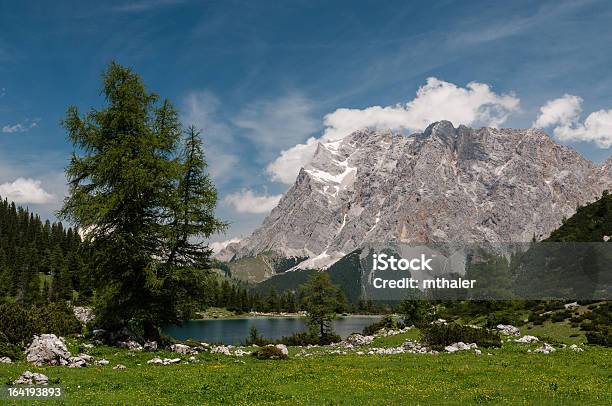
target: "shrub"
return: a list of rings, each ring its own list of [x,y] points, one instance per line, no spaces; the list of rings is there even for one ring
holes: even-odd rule
[[[550,311],[561,310],[565,308],[564,305],[564,303],[560,301],[551,301],[545,303],[544,306],[545,311]]]
[[[548,315],[542,316],[536,313],[531,313],[528,318],[528,321],[533,323],[535,325],[540,325],[544,323],[548,318]]]
[[[476,328],[453,323],[448,324],[435,324],[427,326],[422,333],[422,338],[431,348],[439,350],[448,345],[459,342],[470,343],[475,343],[480,347],[501,347],[501,339],[498,333],[485,328]]]
[[[245,346],[250,346],[254,345],[261,346],[267,345],[272,343],[271,340],[267,339],[260,335],[259,334],[257,329],[255,326],[251,326],[249,338],[248,337],[245,341]]]
[[[5,336],[5,342],[16,344],[24,345],[31,340],[33,335],[38,333],[38,329],[36,325],[36,320],[31,313],[24,307],[15,303],[4,303],[0,305],[0,332],[3,332]]]
[[[283,337],[276,342],[284,344],[288,346],[296,346],[319,345],[327,345],[341,341],[341,337],[337,335],[332,333],[328,333],[322,336],[317,335],[310,332],[297,332],[289,336]]]
[[[566,311],[558,311],[553,313],[550,319],[554,322],[561,322],[571,317],[572,313],[570,311],[564,310]]]
[[[588,343],[591,344],[599,345],[607,347],[612,347],[612,329],[602,325],[600,330],[592,331],[587,333],[586,336]]]
[[[81,326],[70,308],[64,303],[54,303],[44,306],[28,308],[15,303],[4,303],[0,305],[0,331],[4,332],[6,340],[9,343],[24,346],[29,343],[34,335],[38,335],[46,333],[62,336],[80,332]]]
[[[283,353],[281,349],[273,346],[265,346],[267,347],[262,347],[253,352],[252,355],[261,360],[272,359],[286,359],[289,357]]]
[[[38,333],[50,333],[62,336],[78,333],[81,331],[81,324],[76,318],[71,308],[65,302],[56,302],[45,306],[39,307],[35,315]]]
[[[7,336],[0,330],[0,357],[9,357],[12,361],[16,360],[21,359],[23,354],[19,345],[13,344],[9,342]]]
[[[519,326],[524,324],[523,319],[520,315],[515,313],[499,312],[495,312],[486,316],[485,323],[486,327],[493,328],[500,324]]]
[[[383,329],[397,329],[398,325],[394,317],[390,315],[387,315],[380,320],[368,326],[363,329],[363,335],[372,335]]]
[[[406,299],[401,302],[398,307],[398,312],[402,315],[403,319],[403,323],[406,325],[418,325],[422,323],[431,319],[432,306],[429,302],[422,300],[410,300]]]

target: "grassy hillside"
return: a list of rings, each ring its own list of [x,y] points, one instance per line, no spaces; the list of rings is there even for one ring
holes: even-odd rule
[[[605,236],[612,237],[612,194],[606,191],[599,200],[587,205],[578,208],[576,213],[570,218],[564,221],[561,227],[551,233],[550,237],[545,241],[556,242],[599,242],[603,241]]]

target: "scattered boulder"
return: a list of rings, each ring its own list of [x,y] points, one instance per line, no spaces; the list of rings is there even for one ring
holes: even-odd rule
[[[236,349],[234,352],[235,357],[236,356],[241,357],[245,355],[251,355],[251,353],[250,351],[246,351],[240,348]]]
[[[445,347],[445,351],[451,353],[459,351],[462,351],[474,349],[478,348],[476,343],[471,343],[467,344],[462,342],[458,342]]]
[[[608,242],[611,238],[611,236],[609,236],[605,235],[604,237],[603,235],[603,240],[604,242]]]
[[[262,347],[253,352],[252,355],[261,360],[267,360],[269,359],[274,360],[287,359],[288,355],[282,349],[277,346],[271,345],[267,345],[269,346]]]
[[[112,368],[115,370],[121,370],[126,369],[126,366],[122,364],[118,364],[114,367]]]
[[[525,335],[518,339],[514,340],[515,342],[520,343],[532,343],[539,342],[539,340],[537,337],[529,335]]]
[[[549,354],[557,350],[553,347],[547,343],[543,343],[545,344],[541,347],[540,347],[533,351],[534,352],[538,353]]]
[[[38,366],[47,365],[68,365],[71,357],[70,351],[68,352],[64,339],[60,338],[53,334],[43,334],[39,336],[35,336],[32,342],[26,351],[27,356],[26,357],[27,361]]]
[[[222,345],[218,345],[220,346],[213,346],[210,351],[212,353],[217,353],[225,355],[231,355],[230,348],[226,346]]]
[[[93,361],[93,357],[90,356],[86,354],[80,354],[76,357],[70,357],[68,361],[68,367],[73,368],[86,367],[89,363]]]
[[[175,358],[171,359],[167,358],[161,359],[160,357],[156,357],[146,362],[148,363],[147,364],[165,365],[176,364],[181,362],[181,358]]]
[[[189,355],[193,354],[193,355],[197,354],[197,351],[190,347],[190,346],[182,344],[174,344],[170,346],[171,351],[181,354]]]
[[[101,359],[95,362],[96,365],[102,365],[102,366],[110,364],[109,363],[109,361],[105,359]]]
[[[144,351],[151,352],[157,351],[158,349],[158,343],[155,341],[148,341],[144,343],[143,347]]]
[[[24,385],[22,384],[30,385],[34,384],[39,385],[48,385],[48,378],[46,375],[39,373],[33,373],[29,371],[25,371],[18,379],[13,382],[14,385]]]
[[[373,336],[364,336],[360,334],[350,334],[352,335],[348,336],[345,342],[351,345],[356,345],[358,346],[371,344],[373,342],[374,338]]]
[[[584,349],[575,344],[573,344],[568,347],[573,351],[578,352],[583,352],[584,350]]]
[[[510,336],[520,336],[520,332],[519,328],[516,327],[511,325],[497,324],[496,329],[502,334]]]
[[[92,308],[88,307],[74,306],[73,308],[73,312],[75,316],[81,323],[86,324],[87,324],[92,321],[95,317],[95,315]]]
[[[421,345],[420,343],[411,341],[412,340],[408,340],[403,343],[402,347],[407,351],[405,352],[414,353],[426,353],[429,351],[427,347]]]
[[[12,363],[12,360],[8,357],[0,357],[0,364],[8,364]]]
[[[275,347],[281,351],[283,355],[288,356],[289,353],[288,350],[287,346],[283,344],[276,344]]]
[[[127,341],[121,341],[116,344],[121,348],[126,348],[130,350],[139,351],[140,351],[144,348],[138,342],[131,340]]]
[[[578,308],[579,306],[580,305],[576,302],[572,302],[570,303],[564,304],[564,308],[568,310],[572,310]]]

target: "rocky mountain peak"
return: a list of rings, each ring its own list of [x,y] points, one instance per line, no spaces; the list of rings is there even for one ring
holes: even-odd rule
[[[253,256],[265,252],[272,252],[284,257],[309,257],[300,267],[325,267],[367,242],[397,241],[406,243],[453,242],[523,242],[545,237],[561,224],[562,219],[573,214],[577,206],[593,201],[611,186],[612,157],[601,165],[595,165],[570,148],[558,145],[543,130],[454,127],[448,120],[431,124],[421,133],[406,135],[385,131],[359,130],[340,140],[319,144],[312,161],[301,170],[295,182],[253,235],[234,248],[235,257]]]

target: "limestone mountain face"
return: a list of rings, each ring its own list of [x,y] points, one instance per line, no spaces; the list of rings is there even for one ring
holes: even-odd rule
[[[299,268],[324,268],[365,243],[522,242],[545,238],[581,205],[596,200],[605,189],[612,189],[612,157],[600,165],[592,163],[570,148],[556,144],[545,132],[535,129],[509,129],[455,127],[448,121],[431,124],[424,132],[408,136],[391,132],[357,131],[341,140],[319,145],[312,162],[301,170],[295,182],[255,232],[232,249],[233,258],[249,257],[264,253],[272,253],[286,257],[309,257]]]

